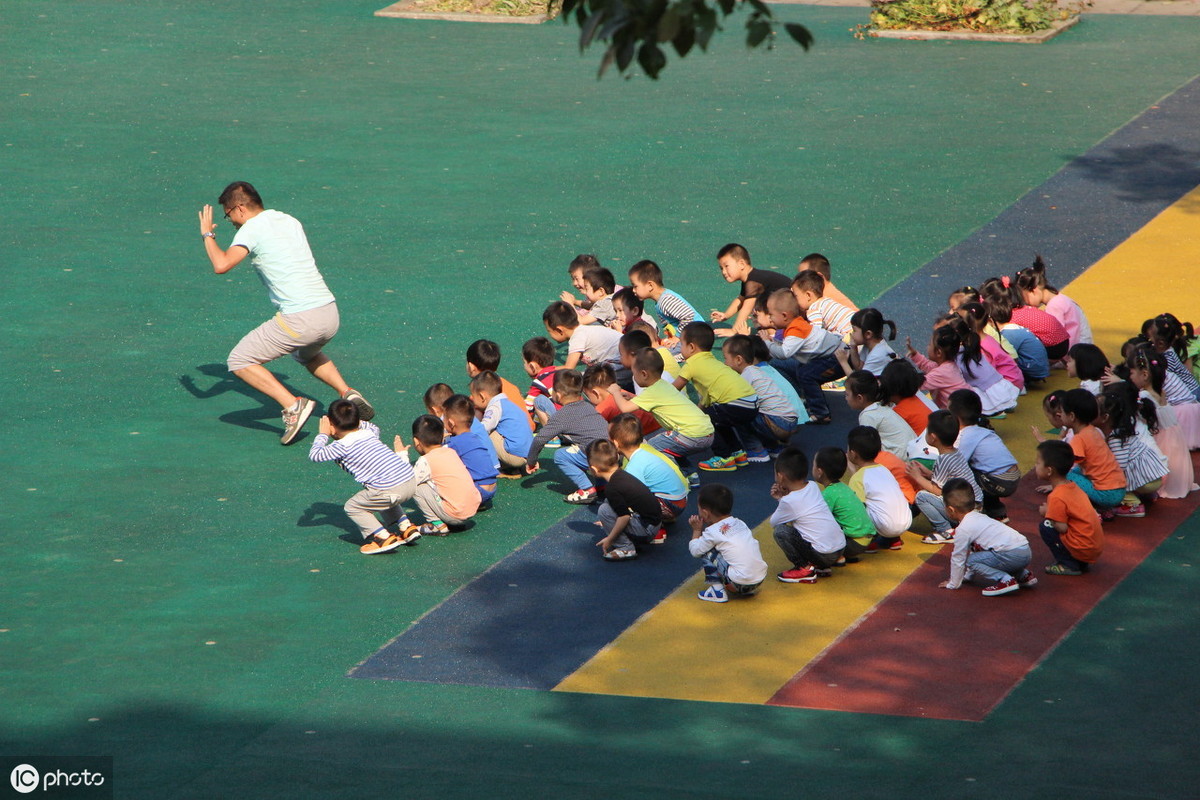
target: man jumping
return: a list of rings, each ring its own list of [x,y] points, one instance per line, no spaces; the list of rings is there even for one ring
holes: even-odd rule
[[[333,362],[321,350],[339,330],[339,316],[336,301],[317,268],[301,224],[294,218],[277,210],[265,210],[259,193],[248,183],[238,181],[227,186],[218,198],[226,217],[237,230],[229,249],[223,251],[216,241],[211,205],[205,205],[199,213],[200,227],[206,252],[216,274],[225,274],[248,256],[278,310],[275,316],[244,336],[227,358],[228,369],[247,384],[280,403],[284,428],[280,444],[291,445],[316,407],[315,400],[294,395],[263,365],[288,353],[308,371],[358,407],[361,419],[370,420],[375,411],[359,392],[347,386]]]

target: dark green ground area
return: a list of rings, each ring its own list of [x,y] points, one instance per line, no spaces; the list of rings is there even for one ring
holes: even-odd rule
[[[330,350],[351,382],[375,400],[385,432],[407,428],[427,384],[440,379],[462,387],[464,346],[484,335],[502,343],[508,377],[519,379],[518,345],[540,331],[540,311],[566,284],[565,265],[576,252],[596,252],[619,273],[641,257],[660,261],[672,285],[703,311],[729,302],[712,257],[727,240],[748,244],[757,265],[789,270],[811,249],[831,256],[838,284],[862,303],[879,294],[1195,74],[1196,19],[1094,17],[1046,47],[853,41],[861,11],[783,7],[780,16],[812,25],[818,47],[746,54],[734,36],[667,70],[664,81],[593,79],[598,53],[578,58],[569,28],[385,21],[369,15],[382,2],[5,4],[0,11],[1,329],[11,366],[0,390],[8,421],[0,565],[0,754],[114,754],[119,797],[525,796],[634,796],[835,793],[852,797],[1191,797],[1196,615],[1189,525],[1158,550],[982,725],[776,709],[351,680],[344,673],[457,588],[566,511],[550,489],[510,486],[471,534],[370,560],[342,540],[341,504],[354,488],[346,475],[276,445],[277,413],[221,376],[227,349],[270,310],[249,270],[213,277],[200,248],[195,212],[232,179],[254,181],[270,205],[299,216],[343,312],[343,331]],[[292,363],[279,367],[300,391],[316,392],[313,381]],[[950,665],[932,681],[968,680]],[[580,625],[604,609],[580,609]]]

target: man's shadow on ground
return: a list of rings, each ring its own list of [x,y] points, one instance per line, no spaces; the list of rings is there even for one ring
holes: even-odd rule
[[[257,403],[259,407],[230,412],[219,417],[222,422],[253,430],[258,430],[282,435],[283,429],[279,408],[272,399],[255,390],[228,371],[225,364],[205,364],[196,367],[196,373],[207,378],[216,379],[206,389],[201,387],[193,376],[186,374],[179,377],[180,385],[197,399],[209,399],[231,392],[236,392]],[[297,393],[288,383],[288,375],[273,373],[288,390]],[[295,441],[303,439],[307,434],[301,433]],[[272,420],[275,424],[266,424],[264,420]]]

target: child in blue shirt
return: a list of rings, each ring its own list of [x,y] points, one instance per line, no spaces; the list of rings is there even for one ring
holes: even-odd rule
[[[528,418],[523,409],[514,404],[503,392],[501,380],[494,372],[484,371],[474,377],[470,383],[471,399],[477,409],[483,412],[482,423],[493,444],[502,465],[513,468],[524,468],[533,440],[533,434],[528,425]]]
[[[475,433],[473,423],[477,422],[474,405],[471,399],[464,395],[453,395],[444,402],[446,436],[445,445],[456,452],[465,465],[481,496],[481,508],[491,500],[497,489],[497,479],[500,469],[499,460],[486,434]]]

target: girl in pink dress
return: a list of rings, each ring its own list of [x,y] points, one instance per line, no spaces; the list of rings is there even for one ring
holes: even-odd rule
[[[1078,304],[1047,283],[1045,272],[1045,264],[1039,254],[1033,265],[1017,273],[1015,283],[1026,305],[1036,308],[1044,306],[1046,312],[1057,319],[1062,325],[1067,333],[1070,345],[1093,342],[1092,332],[1085,314]]]
[[[1163,498],[1178,499],[1197,489],[1192,461],[1173,407],[1164,399],[1163,390],[1166,373],[1165,359],[1150,346],[1140,346],[1134,350],[1127,362],[1130,380],[1139,390],[1139,396],[1147,399],[1154,404],[1157,421],[1157,431],[1154,435],[1155,442],[1168,461],[1169,474],[1164,478],[1159,494]]]
[[[941,409],[947,408],[950,394],[959,389],[968,389],[972,388],[965,382],[956,359],[961,348],[961,339],[952,326],[944,325],[935,329],[926,354],[922,355],[912,346],[911,339],[906,339],[907,357],[924,375],[924,381],[921,388],[931,395],[936,405]]]

